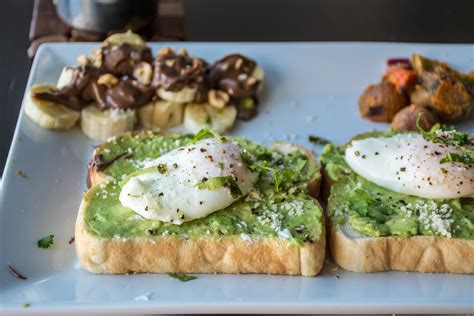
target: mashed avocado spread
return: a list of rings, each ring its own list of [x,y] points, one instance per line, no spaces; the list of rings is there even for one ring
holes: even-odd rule
[[[243,238],[276,237],[287,239],[290,244],[298,245],[318,240],[324,231],[322,211],[308,194],[307,185],[311,179],[320,178],[319,167],[305,156],[296,150],[286,154],[279,154],[253,142],[239,138],[234,139],[260,162],[266,162],[267,166],[278,170],[282,180],[277,192],[275,188],[274,177],[271,172],[262,172],[253,191],[223,210],[217,211],[205,217],[178,225],[145,219],[131,210],[122,206],[118,198],[120,191],[120,182],[129,174],[142,168],[144,163],[170,151],[190,143],[193,139],[193,135],[175,135],[163,136],[148,132],[143,134],[128,133],[104,143],[96,149],[96,154],[100,154],[106,167],[102,171],[113,178],[109,182],[92,187],[83,198],[91,202],[85,212],[85,222],[91,232],[99,237],[114,238],[143,237],[149,238],[165,235],[174,235],[192,238],[206,236],[238,236]]]
[[[354,172],[345,161],[344,148],[329,144],[324,149],[321,159],[321,163],[325,168],[330,178],[337,182],[332,185],[328,205],[328,213],[332,220],[339,224],[349,223],[354,230],[364,235],[372,237],[389,236],[409,237],[419,235],[426,235],[468,239],[474,239],[474,198],[466,198],[447,200],[436,200],[407,195],[388,190],[368,181]],[[384,136],[372,133],[364,137]]]

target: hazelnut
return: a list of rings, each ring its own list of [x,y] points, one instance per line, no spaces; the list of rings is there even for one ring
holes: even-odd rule
[[[257,81],[255,77],[249,77],[246,82],[248,86],[249,85],[250,86],[255,84]]]
[[[188,56],[188,52],[186,48],[181,48],[178,50],[178,54],[182,56]]]
[[[237,59],[237,62],[236,60],[234,67],[235,65],[235,69],[238,69],[236,70],[240,69],[241,66],[243,62],[243,60],[244,59],[241,58]]]
[[[167,59],[165,62],[165,64],[169,67],[173,67],[175,64],[175,59]]]
[[[80,66],[84,66],[88,65],[90,61],[89,60],[86,55],[82,54],[77,57],[77,62]]]
[[[210,90],[208,93],[208,97],[209,103],[210,105],[220,109],[224,107],[229,101],[230,100],[230,96],[225,92],[217,90]]]
[[[102,66],[103,56],[101,48],[96,50],[92,51],[91,55],[90,60],[93,66],[99,68]]]
[[[175,53],[174,52],[170,47],[165,47],[161,48],[158,52],[158,55],[161,56],[171,54]]]
[[[108,73],[100,76],[97,81],[98,84],[104,85],[110,88],[111,87],[118,83],[118,79],[113,75]]]
[[[150,64],[146,62],[140,62],[135,68],[133,72],[133,77],[139,82],[145,85],[149,85],[151,83],[152,75],[152,68]]]

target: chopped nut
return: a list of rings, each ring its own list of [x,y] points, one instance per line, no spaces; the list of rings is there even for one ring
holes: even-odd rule
[[[245,73],[242,73],[238,75],[238,79],[239,81],[243,81],[247,79],[248,77],[249,76]]]
[[[145,85],[149,85],[151,83],[152,73],[152,68],[150,64],[146,62],[140,62],[135,68],[133,74],[133,76],[136,80]]]
[[[210,105],[220,109],[224,107],[229,101],[230,100],[230,96],[225,92],[216,90],[210,90],[208,93],[208,97],[209,103]]]
[[[184,56],[188,56],[188,52],[186,48],[181,48],[178,50],[178,54]]]
[[[169,67],[173,67],[175,63],[175,59],[169,59],[165,61],[165,64]]]
[[[235,69],[238,69],[236,70],[240,69],[241,66],[243,62],[243,60],[244,59],[240,58],[235,62]]]
[[[174,53],[174,51],[169,47],[164,47],[159,50],[158,55],[161,56]]]
[[[97,81],[98,84],[105,85],[108,87],[110,87],[114,85],[118,82],[118,80],[114,75],[110,74],[104,74],[99,77]]]
[[[249,85],[252,85],[256,83],[257,81],[255,77],[249,77],[246,82],[248,86]]]
[[[89,60],[86,55],[82,54],[77,57],[77,63],[81,66],[85,66],[89,64]]]
[[[102,65],[103,56],[102,51],[101,49],[97,49],[93,51],[92,51],[91,55],[90,60],[93,66],[100,68]]]
[[[141,59],[141,55],[140,53],[136,51],[132,51],[130,54],[131,59],[135,60],[139,60]]]

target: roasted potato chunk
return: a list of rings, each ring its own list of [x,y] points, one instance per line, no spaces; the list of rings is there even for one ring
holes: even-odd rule
[[[474,79],[471,73],[465,74],[459,72],[451,68],[446,64],[414,54],[413,57],[413,65],[419,79],[419,83],[410,94],[410,99],[413,104],[428,106],[434,109],[438,114],[441,120],[446,121],[457,121],[467,117],[469,113],[474,107]]]
[[[430,130],[432,126],[439,122],[438,118],[434,112],[426,107],[413,104],[409,106],[404,108],[397,113],[394,118],[391,125],[392,128],[397,131],[417,131],[418,129],[416,125],[416,122],[420,113],[424,113],[421,114],[419,123],[420,127],[426,131]]]
[[[408,97],[403,93],[398,91],[395,85],[389,82],[383,82],[373,85],[371,85],[367,88],[359,99],[359,109],[361,116],[375,122],[391,122],[393,118],[399,110],[408,105]]]

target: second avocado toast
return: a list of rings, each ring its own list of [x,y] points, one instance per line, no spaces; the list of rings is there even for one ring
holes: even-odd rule
[[[442,129],[437,125],[431,132],[414,133],[376,132],[359,135],[346,145],[338,147],[331,144],[325,147],[321,159],[325,174],[326,194],[330,190],[327,211],[330,223],[330,248],[336,263],[345,269],[358,272],[370,272],[390,270],[429,272],[474,273],[474,199],[472,195],[473,177],[473,164],[466,161],[472,154],[472,137],[465,133]],[[360,168],[364,160],[370,160],[365,171]],[[376,176],[366,173],[369,169],[376,170]],[[383,184],[391,176],[393,181]],[[359,168],[358,174],[352,167]],[[389,154],[382,158],[386,150]],[[347,163],[349,158],[353,167]]]
[[[295,145],[279,142],[268,148],[241,138],[223,139],[217,135],[198,140],[189,135],[161,135],[151,132],[128,133],[113,139],[96,148],[89,170],[89,179],[92,186],[83,199],[76,225],[76,250],[82,266],[91,272],[102,273],[152,272],[163,273],[257,273],[303,275],[311,276],[320,272],[325,254],[325,230],[322,209],[313,197],[318,194],[320,178],[319,167],[313,155]],[[230,205],[203,217],[178,223],[143,218],[131,209],[124,207],[119,199],[124,183],[135,176],[139,178],[141,169],[155,159],[172,151],[177,155],[179,150],[192,152],[196,155],[201,155],[221,169],[228,168],[228,162],[217,157],[206,156],[208,149],[219,145],[219,138],[242,151],[242,156],[236,158],[237,167],[230,164],[230,168],[247,168],[258,176],[253,189]],[[164,174],[183,166],[172,162],[165,170],[161,163],[158,167]],[[159,196],[172,192],[161,192]],[[240,188],[244,191],[243,185],[239,182]],[[206,178],[201,184],[211,180]],[[232,185],[227,188],[232,192]]]

